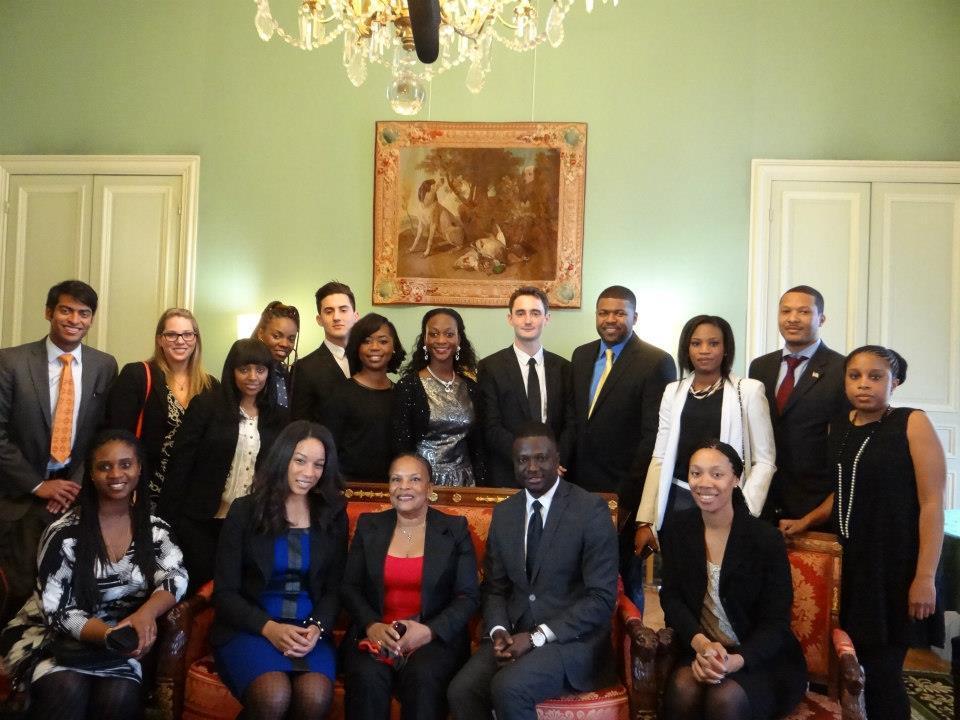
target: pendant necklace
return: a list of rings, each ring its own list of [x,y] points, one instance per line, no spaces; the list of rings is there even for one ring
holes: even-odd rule
[[[445,392],[449,393],[453,391],[453,386],[456,380],[456,374],[455,370],[453,378],[448,381],[443,380],[435,374],[428,364],[426,368],[428,372],[434,380],[442,386]]]
[[[405,538],[407,542],[407,553],[406,557],[409,557],[410,547],[413,543],[413,533],[412,531],[424,526],[426,521],[424,520],[420,523],[407,527],[397,524],[397,528]]]
[[[863,441],[854,457],[851,470],[850,491],[845,510],[844,510],[843,487],[843,468],[842,461],[837,462],[837,502],[839,526],[843,538],[849,539],[849,525],[852,512],[855,492],[857,468],[861,457],[867,445],[891,410],[888,406]],[[838,458],[842,459],[847,440],[853,426],[853,422],[849,423],[840,447]]]

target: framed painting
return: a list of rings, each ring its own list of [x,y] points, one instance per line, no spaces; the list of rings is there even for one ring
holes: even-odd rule
[[[383,121],[376,124],[375,158],[373,303],[505,307],[513,290],[522,285],[538,286],[547,293],[552,306],[578,308],[581,302],[582,259],[587,130],[586,123],[467,123]]]

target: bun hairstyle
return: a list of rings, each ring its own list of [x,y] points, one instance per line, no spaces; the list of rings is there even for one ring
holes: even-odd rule
[[[695,445],[691,453],[691,457],[700,450],[707,449],[716,450],[725,456],[729,461],[732,467],[734,475],[739,478],[742,478],[744,467],[744,463],[738,452],[731,445],[715,438],[702,441]]]
[[[854,350],[847,355],[844,366],[845,370],[855,356],[865,353],[871,354],[884,360],[889,366],[893,379],[897,380],[898,385],[903,385],[906,381],[908,365],[906,359],[893,349],[878,345],[864,345]]]

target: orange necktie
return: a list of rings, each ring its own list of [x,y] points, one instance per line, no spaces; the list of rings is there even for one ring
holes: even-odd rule
[[[60,378],[59,393],[53,420],[50,455],[57,463],[65,463],[71,456],[72,438],[73,414],[75,398],[75,387],[72,375],[72,354],[66,353],[61,355],[59,359],[63,366]]]

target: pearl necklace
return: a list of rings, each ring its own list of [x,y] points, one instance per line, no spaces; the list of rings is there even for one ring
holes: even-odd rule
[[[711,396],[719,390],[722,385],[724,378],[721,376],[710,386],[699,391],[694,389],[693,383],[692,382],[688,393],[694,398],[698,400],[704,399]]]
[[[854,457],[851,472],[850,492],[846,507],[846,512],[844,512],[843,492],[843,467],[842,462],[838,461],[837,466],[837,500],[839,527],[843,537],[849,539],[849,524],[852,513],[855,492],[857,468],[861,457],[867,445],[884,420],[892,409],[888,406],[862,443]],[[840,447],[838,458],[842,458],[845,446],[853,425],[852,421],[848,426]]]
[[[434,380],[442,386],[445,392],[449,393],[453,391],[453,386],[456,380],[456,371],[455,371],[452,379],[448,381],[443,380],[436,375],[428,364],[426,368],[428,372]]]

